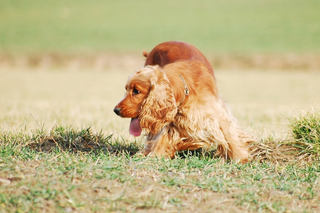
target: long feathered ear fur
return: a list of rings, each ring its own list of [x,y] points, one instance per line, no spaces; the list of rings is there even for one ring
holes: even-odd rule
[[[149,68],[152,67],[153,71],[150,78],[151,89],[147,97],[143,102],[141,110],[139,114],[139,118],[141,127],[149,130],[151,134],[158,134],[165,125],[173,121],[177,113],[177,107],[173,92],[172,86],[165,73],[161,70],[159,66],[148,66]]]

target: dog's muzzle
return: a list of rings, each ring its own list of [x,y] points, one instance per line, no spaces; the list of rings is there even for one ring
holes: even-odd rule
[[[114,111],[117,115],[120,115],[121,108],[114,108],[113,112]]]

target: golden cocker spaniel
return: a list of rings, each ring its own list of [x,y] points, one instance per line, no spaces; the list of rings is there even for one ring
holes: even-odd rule
[[[135,136],[140,136],[143,129],[147,136],[147,144],[144,153],[145,155],[174,157],[176,151],[185,150],[193,150],[214,145],[217,145],[217,154],[226,158],[230,158],[236,161],[245,162],[248,160],[249,154],[248,144],[253,141],[250,135],[242,131],[236,120],[232,115],[228,107],[219,96],[213,71],[209,63],[199,50],[193,46],[182,42],[167,42],[160,44],[160,47],[167,46],[159,52],[159,45],[148,54],[144,53],[147,57],[146,66],[135,72],[130,76],[125,87],[126,91],[124,99],[114,108],[114,112],[118,115],[125,118],[131,118],[129,133]],[[183,47],[183,51],[179,51],[179,45]],[[154,60],[156,54],[159,59]],[[170,54],[170,51],[178,55]]]

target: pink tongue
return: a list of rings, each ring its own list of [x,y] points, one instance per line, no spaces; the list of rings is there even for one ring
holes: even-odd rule
[[[136,137],[140,136],[142,130],[138,118],[132,118],[130,124],[129,133],[134,136]]]

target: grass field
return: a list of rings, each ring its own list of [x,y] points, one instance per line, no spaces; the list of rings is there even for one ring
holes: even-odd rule
[[[122,131],[128,120],[118,118],[112,111],[114,106],[120,101],[124,94],[124,86],[131,71],[127,71],[75,70],[46,70],[26,68],[8,68],[1,72],[1,81],[0,85],[1,97],[1,112],[8,112],[0,114],[2,130],[8,131],[13,130],[19,131],[24,129],[33,130],[40,128],[44,124],[47,129],[54,125],[72,126],[78,128],[92,126],[95,131],[112,129],[111,134],[115,130],[127,135],[127,130]],[[229,104],[239,121],[253,130],[255,134],[262,135],[274,132],[278,137],[282,132],[278,130],[284,128],[288,117],[294,116],[301,109],[305,109],[320,102],[320,98],[318,94],[320,87],[318,80],[320,76],[319,72],[287,72],[277,71],[263,72],[259,71],[217,70],[216,74],[220,92]]]
[[[319,87],[318,80],[320,76],[319,72],[301,72],[221,70],[216,72],[220,90],[240,123],[260,139],[262,143],[274,148],[274,152],[268,148],[269,160],[256,160],[245,165],[225,162],[215,157],[194,153],[186,157],[180,156],[173,160],[147,158],[134,154],[143,147],[142,138],[135,139],[127,133],[129,120],[117,117],[112,110],[114,106],[124,95],[124,85],[130,72],[126,71],[76,70],[54,70],[7,68],[1,72],[0,89],[0,124],[1,128],[0,139],[0,206],[1,212],[104,212],[227,212],[291,212],[316,212],[320,210],[319,184],[320,162],[318,158],[306,158],[300,159],[286,150],[287,157],[279,157],[276,153],[278,141],[291,138],[288,118],[295,118],[302,109],[309,109],[315,103],[319,103]]]
[[[296,0],[272,0],[266,1],[234,0],[222,1],[218,0],[184,1],[176,1],[164,0],[160,2],[146,1],[132,1],[128,0],[120,1],[87,1],[83,0],[73,1],[52,1],[31,0],[27,1],[0,1],[0,51],[6,53],[20,54],[50,52],[55,52],[67,54],[76,53],[87,54],[91,52],[140,52],[144,49],[150,50],[158,43],[169,40],[180,40],[194,44],[206,53],[244,54],[267,53],[320,53],[320,46],[319,42],[320,32],[318,20],[320,20],[320,2],[313,0],[308,1]]]
[[[153,1],[101,1],[67,1],[39,0],[19,1],[0,1],[0,213],[11,212],[320,212],[320,115],[319,111],[320,71],[320,1],[287,0],[251,1],[247,0]],[[225,161],[214,156],[214,150],[178,153],[175,159],[159,159],[140,156],[139,152],[144,146],[142,137],[134,138],[128,134],[129,120],[120,118],[113,113],[113,107],[122,99],[128,75],[143,64],[142,50],[151,50],[156,44],[169,40],[179,40],[191,43],[203,51],[214,66],[220,92],[241,125],[258,139],[252,147],[252,161],[244,165]]]

